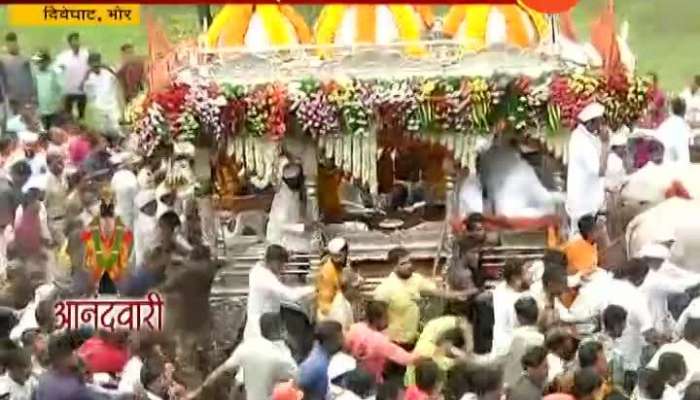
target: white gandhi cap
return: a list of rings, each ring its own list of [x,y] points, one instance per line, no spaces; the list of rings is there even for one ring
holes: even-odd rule
[[[32,144],[36,143],[39,139],[39,135],[33,132],[25,130],[18,133],[18,138],[22,143],[27,144]]]
[[[336,255],[341,253],[347,246],[347,242],[344,238],[340,237],[336,237],[329,242],[328,247],[328,251],[332,254]]]
[[[596,118],[603,117],[605,110],[604,106],[597,102],[593,102],[585,107],[580,112],[577,117],[581,122],[587,122]]]

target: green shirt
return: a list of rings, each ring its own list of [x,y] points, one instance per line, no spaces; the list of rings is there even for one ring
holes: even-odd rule
[[[53,68],[50,67],[43,71],[37,69],[35,73],[37,87],[38,109],[39,115],[50,115],[55,113],[59,110],[62,94],[62,89],[59,76]]]

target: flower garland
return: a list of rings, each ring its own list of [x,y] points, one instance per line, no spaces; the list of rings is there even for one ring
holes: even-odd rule
[[[267,135],[274,140],[278,140],[282,138],[286,132],[286,119],[288,112],[288,106],[286,88],[280,84],[267,84],[251,92],[244,100],[246,108],[245,111],[245,129],[251,135],[260,137]]]
[[[184,110],[179,120],[182,137],[181,140],[194,141],[200,129],[205,129],[216,137],[220,136],[222,132],[221,115],[221,110],[227,105],[227,101],[216,85],[198,82],[191,86],[185,98]]]
[[[651,99],[652,82],[648,79],[644,77],[634,77],[630,80],[623,72],[618,72],[609,77],[605,82],[605,89],[599,101],[606,107],[606,118],[612,130],[616,131],[624,125],[630,126],[643,114]]]
[[[307,78],[288,85],[275,83],[253,86],[195,82],[190,85],[176,84],[169,89],[136,101],[128,108],[142,147],[148,154],[161,143],[194,139],[199,134],[208,134],[220,138],[236,134],[245,134],[279,140],[287,133],[288,117],[292,117],[302,132],[314,138],[336,134],[365,136],[374,125],[382,132],[399,133],[422,133],[485,134],[493,131],[495,127],[510,129],[520,132],[547,127],[554,132],[562,126],[573,130],[579,112],[592,101],[600,101],[606,108],[606,117],[612,128],[633,124],[642,116],[650,101],[651,84],[647,79],[620,74],[607,78],[590,73],[560,73],[536,79],[500,75],[488,79],[471,77],[413,78],[393,80],[374,80],[340,79],[322,82],[314,78]]]
[[[550,85],[551,94],[550,107],[550,125],[554,127],[561,125],[569,129],[573,129],[577,123],[577,116],[587,105],[596,100],[595,97],[599,93],[601,85],[600,79],[593,75],[587,74],[559,74],[554,76]]]
[[[536,80],[526,77],[521,77],[514,80],[509,80],[502,82],[503,92],[502,100],[497,106],[496,114],[492,118],[505,129],[517,132],[522,132],[531,129],[538,129],[543,125],[541,121],[547,121],[547,125],[550,130],[554,130],[558,129],[558,122],[549,121],[547,102],[550,95],[549,82]]]
[[[340,111],[336,103],[331,101],[329,95],[332,90],[330,85],[323,86],[317,81],[313,79],[306,79],[300,82],[299,87],[291,94],[295,97],[292,107],[295,117],[299,121],[301,130],[315,138],[322,136],[340,132]]]
[[[568,129],[573,129],[577,122],[577,115],[584,107],[594,101],[598,101],[606,107],[606,120],[612,129],[616,130],[624,125],[631,126],[642,116],[651,99],[652,84],[647,78],[639,77],[629,77],[624,72],[620,71],[607,78],[589,73],[583,74],[561,74],[554,77],[550,85],[551,94],[549,103],[550,111],[550,124],[558,120]]]

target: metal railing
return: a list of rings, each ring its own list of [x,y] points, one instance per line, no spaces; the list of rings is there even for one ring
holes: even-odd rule
[[[522,49],[506,46],[475,52],[466,51],[460,43],[452,40],[425,40],[416,42],[399,42],[388,44],[356,44],[351,46],[333,45],[297,45],[253,51],[244,47],[208,48],[203,46],[180,50],[178,58],[183,64],[175,73],[186,80],[188,76],[208,77],[218,81],[251,84],[273,81],[291,81],[307,76],[313,76],[323,80],[342,76],[369,79],[444,76],[490,76],[494,74],[518,73],[535,76],[567,67],[562,59],[544,47],[536,49]]]

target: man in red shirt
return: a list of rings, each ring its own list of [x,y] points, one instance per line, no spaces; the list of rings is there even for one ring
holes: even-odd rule
[[[134,55],[134,48],[132,44],[125,44],[121,46],[122,64],[116,74],[122,87],[125,100],[128,102],[138,95],[144,86],[145,76],[144,58]]]
[[[388,360],[405,367],[413,361],[413,356],[401,347],[393,342],[383,332],[388,325],[387,308],[386,303],[374,301],[367,304],[366,309],[366,315],[367,321],[353,324],[345,336],[345,347],[360,363],[365,370],[374,375],[377,382],[382,382],[383,374]]]

